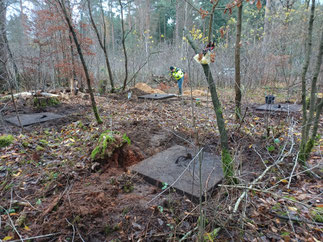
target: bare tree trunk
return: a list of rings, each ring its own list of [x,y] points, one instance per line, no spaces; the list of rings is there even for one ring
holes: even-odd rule
[[[317,88],[317,81],[319,74],[322,62],[323,48],[323,30],[321,34],[321,35],[319,51],[317,58],[316,66],[315,66],[313,78],[312,79],[311,88],[310,105],[308,119],[305,126],[305,138],[307,143],[304,152],[300,152],[301,154],[305,154],[300,158],[303,158],[304,162],[306,161],[314,145],[315,140],[318,127],[319,117],[321,113],[322,109],[322,98],[319,104],[315,107],[316,102]],[[308,141],[310,130],[310,128],[311,128],[313,124],[313,132],[311,137]],[[314,118],[314,113],[316,107],[316,117],[314,123],[315,124],[312,123]]]
[[[263,74],[263,81],[266,82],[267,82],[269,75],[270,71],[269,70],[270,65],[269,64],[266,60],[267,60],[268,52],[268,46],[270,38],[270,20],[272,3],[271,0],[266,0],[265,12],[264,27],[264,36],[262,44],[262,55],[265,62]]]
[[[144,14],[145,18],[145,22],[146,30],[150,31],[150,0],[145,0],[145,4],[146,12]]]
[[[129,30],[130,30],[132,26],[132,22],[131,9],[131,5],[132,1],[128,0],[127,0],[128,10],[128,24]]]
[[[92,87],[91,86],[91,82],[88,70],[86,65],[85,60],[82,53],[82,50],[79,43],[74,29],[70,19],[67,12],[65,4],[65,0],[59,0],[58,2],[61,8],[70,31],[71,32],[80,58],[83,66],[89,91],[90,96],[91,100],[92,106],[93,111],[98,124],[100,124],[103,122],[102,121],[98,113],[98,112],[95,100],[93,93]]]
[[[101,38],[98,30],[93,18],[91,9],[90,0],[87,0],[89,13],[90,18],[92,25],[93,28],[95,32],[101,48],[103,50],[105,58],[106,64],[108,71],[111,87],[111,91],[112,93],[116,91],[115,90],[113,76],[109,60],[108,55],[108,53],[106,43],[106,29],[105,20],[104,18],[102,5],[101,3],[101,7],[103,22],[104,27],[103,28],[104,33],[103,36],[103,41]],[[105,86],[103,92],[104,94],[106,90],[105,89],[107,85],[106,80],[104,84]]]
[[[315,8],[315,0],[312,0],[311,12],[310,15],[309,22],[308,33],[306,41],[305,56],[305,60],[302,72],[301,83],[302,81],[302,106],[303,112],[302,133],[302,137],[300,150],[300,159],[304,166],[305,164],[305,160],[301,158],[304,157],[305,148],[306,142],[307,144],[306,131],[307,116],[306,97],[306,74],[308,69],[310,58],[312,51],[312,37],[313,27]]]
[[[309,7],[310,0],[305,0],[305,5],[307,10]]]
[[[230,150],[228,142],[228,138],[224,120],[222,112],[222,109],[220,101],[218,97],[216,86],[209,65],[205,65],[201,64],[210,90],[213,105],[216,115],[218,128],[220,135],[220,139],[222,154],[221,153],[222,159],[222,164],[225,178],[230,182],[235,182],[235,179],[233,177],[234,173],[233,169],[232,158],[230,154]],[[213,16],[218,0],[213,6],[210,18],[209,27],[209,39],[211,35],[212,23]],[[188,33],[186,36],[189,43],[197,55],[199,52],[194,42]]]
[[[182,41],[183,34],[184,20],[183,22],[184,13],[184,9],[183,4],[184,2],[180,0],[176,0],[176,18],[175,33],[174,38],[176,45],[180,45],[181,40]]]
[[[240,121],[241,117],[241,101],[242,97],[241,90],[241,85],[240,64],[240,57],[241,35],[242,15],[242,10],[243,6],[241,1],[240,6],[238,6],[236,32],[235,57],[235,107],[236,122]]]
[[[7,57],[7,48],[5,38],[6,40],[5,34],[6,36],[6,4],[5,0],[0,0],[0,91],[6,90],[5,89],[5,88],[7,81],[8,75],[6,67]]]
[[[16,81],[17,91],[18,89],[21,81],[17,65],[16,64],[15,60],[10,47],[9,44],[6,34],[3,35],[5,43],[7,47],[8,53],[12,63],[14,70],[15,77]]]
[[[119,2],[121,9],[121,18],[122,34],[122,43],[123,49],[125,60],[125,76],[123,85],[122,90],[124,91],[127,85],[128,73],[128,61],[126,49],[125,40],[125,29],[123,15],[123,6],[121,0],[119,0]]]

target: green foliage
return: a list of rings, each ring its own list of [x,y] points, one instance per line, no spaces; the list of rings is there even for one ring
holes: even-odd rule
[[[94,148],[91,154],[91,157],[93,160],[98,159],[103,159],[106,157],[110,157],[113,153],[115,149],[120,147],[127,143],[130,144],[131,141],[130,141],[129,137],[125,134],[121,137],[119,132],[115,131],[107,130],[100,135],[98,142],[98,145]]]
[[[216,238],[218,234],[221,229],[222,228],[215,228],[212,232],[208,233],[207,232],[204,236],[204,240],[207,241],[214,241]]]
[[[4,136],[0,136],[0,148],[8,146],[13,143],[14,137],[11,135],[2,135]]]
[[[36,148],[36,151],[43,151],[44,149],[44,147],[40,146],[39,144]]]
[[[311,211],[311,216],[312,214],[313,218],[316,222],[323,223],[323,207],[319,207],[315,208],[315,209]]]
[[[134,186],[132,182],[131,181],[127,181],[125,185],[123,185],[122,190],[123,188],[123,192],[127,193],[131,193],[134,189]]]
[[[268,152],[271,152],[275,150],[275,147],[272,145],[271,145],[267,147]]]
[[[104,229],[104,232],[106,236],[107,236],[114,232],[119,230],[119,226],[118,224],[112,225],[114,226],[107,224]]]
[[[130,139],[125,133],[122,137],[123,141],[124,141],[130,145],[131,144],[131,140]]]

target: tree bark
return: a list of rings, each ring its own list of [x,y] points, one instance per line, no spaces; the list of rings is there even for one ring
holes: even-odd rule
[[[7,82],[8,75],[6,67],[7,57],[7,48],[5,38],[6,40],[5,34],[6,36],[6,4],[5,0],[0,0],[0,91],[4,91],[6,86]]]
[[[306,99],[306,74],[308,69],[310,58],[312,51],[312,37],[313,27],[315,8],[315,0],[312,0],[312,3],[310,16],[309,21],[308,34],[306,39],[305,52],[305,60],[302,72],[301,80],[302,86],[302,109],[303,113],[302,132],[302,137],[300,151],[300,158],[304,156],[305,146],[307,142],[306,133],[307,114]],[[304,166],[305,164],[305,160],[300,159],[303,164]]]
[[[210,89],[211,97],[214,109],[216,114],[217,124],[220,135],[220,139],[222,154],[222,164],[224,172],[224,175],[227,180],[232,179],[233,175],[233,170],[232,159],[229,150],[228,138],[224,120],[222,112],[222,109],[220,101],[218,97],[216,86],[209,65],[202,65],[203,70],[208,84]],[[198,49],[189,34],[187,34],[186,37],[191,46],[196,54],[200,53],[199,52]]]
[[[313,125],[313,130],[311,138],[308,141],[305,148],[304,157],[303,159],[306,160],[308,159],[309,155],[311,152],[314,146],[315,141],[317,134],[319,124],[320,116],[322,112],[323,102],[323,97],[317,106],[316,113],[316,114]]]
[[[98,112],[95,100],[93,93],[92,87],[91,86],[91,82],[88,70],[86,65],[85,60],[83,56],[82,50],[78,41],[77,36],[70,19],[67,12],[65,4],[65,0],[59,0],[58,2],[61,8],[64,15],[64,17],[68,25],[69,29],[72,34],[77,50],[83,66],[89,91],[90,96],[91,100],[92,106],[93,111],[98,124],[100,124],[103,122],[102,121],[98,113]]]
[[[321,35],[319,51],[317,58],[316,65],[314,70],[314,74],[312,79],[311,88],[310,105],[308,119],[305,126],[305,138],[307,142],[304,152],[301,152],[301,154],[304,153],[304,157],[300,157],[303,158],[305,162],[306,161],[314,145],[314,142],[317,134],[319,118],[321,113],[322,107],[322,98],[316,109],[316,116],[313,124],[314,114],[316,101],[317,89],[317,81],[319,74],[322,62],[323,48],[323,30],[321,34]],[[313,132],[310,140],[308,140],[310,129],[313,125]]]
[[[262,44],[262,55],[265,62],[263,73],[263,78],[264,82],[267,82],[268,80],[270,71],[269,70],[270,65],[267,61],[268,51],[269,50],[268,45],[270,41],[270,24],[271,26],[270,21],[272,4],[271,0],[267,0],[266,3],[265,10],[264,29],[264,36]]]
[[[109,60],[108,55],[108,53],[106,43],[106,36],[105,32],[106,30],[105,21],[103,13],[102,5],[101,3],[101,7],[103,22],[104,28],[103,41],[101,38],[98,30],[93,18],[91,9],[90,0],[87,0],[89,13],[90,18],[92,25],[93,28],[95,32],[101,48],[103,51],[104,52],[105,60],[108,71],[110,82],[111,87],[111,91],[112,93],[116,91],[115,90],[113,76]],[[103,92],[104,94],[106,90],[105,89],[107,85],[107,84],[106,80],[104,84],[105,86]]]
[[[16,64],[15,60],[10,47],[9,44],[6,34],[2,37],[4,37],[5,45],[6,43],[8,53],[13,65],[15,76],[17,90],[18,90],[21,82],[21,79],[19,73],[18,68]]]
[[[241,117],[241,101],[242,97],[241,90],[241,85],[240,64],[240,55],[241,35],[242,15],[242,10],[243,6],[241,1],[239,8],[238,6],[238,10],[237,15],[236,34],[235,55],[235,108],[236,122],[240,121]]]
[[[121,22],[122,40],[122,45],[124,56],[124,63],[125,75],[123,83],[122,90],[123,92],[126,89],[128,77],[128,59],[126,45],[125,29],[124,26],[123,12],[123,8],[121,0],[119,0],[119,2],[121,10]]]
[[[122,43],[124,55],[125,61],[125,76],[123,84],[122,91],[125,91],[126,85],[127,87],[128,71],[128,61],[126,48],[125,41],[125,29],[123,15],[123,8],[121,0],[119,0],[119,2],[121,10],[121,18],[122,36]]]

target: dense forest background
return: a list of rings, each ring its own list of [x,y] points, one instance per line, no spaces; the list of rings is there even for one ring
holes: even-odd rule
[[[172,0],[152,1],[148,0],[120,1],[91,1],[89,6],[88,1],[65,1],[74,26],[85,54],[85,58],[97,91],[110,87],[110,79],[114,80],[116,86],[120,88],[125,78],[125,60],[123,48],[124,37],[127,57],[127,82],[131,85],[137,81],[143,82],[148,81],[154,76],[167,75],[171,64],[188,71],[190,68],[190,80],[196,85],[204,85],[201,66],[192,60],[193,53],[184,35],[184,28],[194,33],[201,51],[207,43],[209,15],[202,16],[200,10],[204,11],[211,8],[211,1]],[[7,54],[9,70],[14,73],[15,67],[20,77],[16,87],[31,89],[43,89],[67,85],[70,78],[79,80],[79,85],[84,86],[84,75],[75,45],[56,1],[23,1],[13,2],[1,0],[2,5],[7,5],[7,11],[1,11],[8,21],[1,21],[2,29],[6,30],[7,39],[10,47],[12,59]],[[304,59],[304,43],[307,32],[307,26],[309,14],[308,1],[267,1],[251,1],[243,7],[241,44],[241,81],[244,88],[257,86],[275,82],[283,84],[291,88],[300,83],[300,76]],[[236,25],[236,8],[224,11],[232,1],[227,0],[219,2],[214,14],[211,40],[216,42],[216,58],[211,70],[220,86],[234,86],[234,53]],[[322,7],[319,2],[316,8],[313,35],[313,50],[317,49],[322,21]],[[105,42],[111,70],[110,74],[105,61],[105,56],[99,43],[97,36]],[[90,20],[89,7],[99,35],[97,35]],[[124,32],[122,29],[121,5],[123,9]],[[311,63],[309,73],[314,69]]]

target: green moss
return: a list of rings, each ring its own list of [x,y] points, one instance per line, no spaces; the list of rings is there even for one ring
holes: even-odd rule
[[[100,146],[99,146],[95,147],[96,148],[92,151],[91,155],[91,157],[93,160],[100,155],[102,152],[102,147]]]
[[[11,135],[2,135],[4,136],[0,136],[0,148],[8,146],[13,143],[14,137]]]
[[[132,182],[131,181],[127,181],[126,183],[122,188],[125,193],[130,193],[134,190],[134,186]]]
[[[224,177],[227,179],[232,179],[232,178],[234,174],[233,169],[232,158],[228,150],[224,149],[222,149],[222,164],[224,173]]]
[[[45,98],[41,98],[35,97],[33,100],[33,104],[35,107],[39,107],[54,106],[58,106],[56,105],[60,104],[60,102],[58,98],[54,97]]]
[[[319,207],[315,208],[315,209],[311,211],[311,216],[312,214],[313,218],[316,222],[323,223],[323,207]]]
[[[36,148],[36,151],[43,151],[45,149],[41,146],[39,144]]]
[[[99,137],[98,144],[93,150],[91,154],[91,157],[93,160],[98,159],[103,159],[106,157],[110,157],[113,153],[115,149],[120,147],[126,143],[130,144],[130,140],[128,136],[125,134],[121,137],[120,133],[116,131],[106,130],[106,131],[102,133]]]
[[[41,140],[39,140],[40,144],[40,145],[44,146],[48,145],[48,141],[44,140],[44,139]]]
[[[280,203],[276,203],[272,208],[272,210],[276,211],[281,209],[281,204]]]
[[[114,232],[119,230],[120,229],[118,224],[114,224],[116,225],[111,226],[113,225],[106,225],[104,229],[104,232],[106,236],[107,236],[113,233]]]

